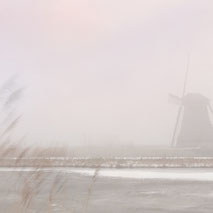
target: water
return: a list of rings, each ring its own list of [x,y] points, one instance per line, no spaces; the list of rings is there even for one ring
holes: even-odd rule
[[[212,212],[213,206],[213,169],[100,169],[97,174],[95,169],[58,168],[48,168],[42,169],[41,175],[37,176],[35,180],[31,177],[39,172],[32,168],[0,168],[0,180],[2,184],[0,184],[0,206],[3,212],[14,212],[14,207],[21,203],[22,187],[26,184],[26,180],[31,181],[37,181],[44,180],[40,187],[39,193],[34,195],[30,208],[25,212],[37,212],[46,213],[50,207],[53,212],[67,212],[112,213],[134,213],[145,212],[160,213],[175,212],[208,213]],[[49,193],[53,184],[55,184],[54,195],[51,201],[51,205],[48,207]],[[57,190],[60,183],[63,183],[61,189]],[[55,182],[57,176],[59,181]]]

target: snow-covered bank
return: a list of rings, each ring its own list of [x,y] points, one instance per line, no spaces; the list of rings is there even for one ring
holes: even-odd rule
[[[191,181],[213,181],[213,169],[189,169],[185,168],[187,169],[102,169],[98,170],[97,177],[98,178],[113,178],[132,179],[151,180],[149,179],[158,180],[156,179],[163,180],[168,180]],[[0,168],[0,172],[31,172],[40,171],[53,173],[72,174],[78,174],[84,176],[94,176],[96,172],[96,169],[78,168],[63,168],[59,167],[51,168],[44,168],[38,169],[32,168],[28,167],[30,168]]]

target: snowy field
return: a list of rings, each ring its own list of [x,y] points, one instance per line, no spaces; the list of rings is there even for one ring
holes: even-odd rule
[[[0,202],[1,212],[7,213],[20,212],[27,212],[31,213],[36,212],[42,213],[51,212],[72,212],[79,213],[83,212],[94,213],[137,213],[141,212],[146,213],[164,213],[171,212],[208,213],[212,212],[213,206],[213,169],[102,169],[98,170],[94,169],[58,168],[45,168],[41,170],[36,170],[32,168],[0,168],[0,195],[1,193]],[[32,180],[40,182],[40,176],[43,180],[42,184],[36,185],[31,184],[29,188],[35,186],[36,190],[31,198],[31,202],[27,209],[18,211],[22,198],[24,192],[23,187],[31,183]],[[54,192],[49,196],[50,191]],[[59,188],[60,182],[63,183]],[[58,177],[57,182],[55,177]]]

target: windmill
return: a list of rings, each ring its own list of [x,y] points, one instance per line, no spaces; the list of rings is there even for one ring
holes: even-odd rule
[[[174,102],[179,105],[178,113],[177,116],[171,142],[172,147],[213,147],[213,127],[211,123],[210,118],[209,112],[213,112],[210,104],[210,100],[206,97],[201,94],[197,93],[186,93],[186,88],[188,79],[189,69],[189,61],[188,59],[182,96],[180,97],[174,95],[170,95],[170,99]]]

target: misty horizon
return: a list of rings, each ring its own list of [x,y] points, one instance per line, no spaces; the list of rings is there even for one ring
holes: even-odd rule
[[[23,115],[17,133],[21,136],[27,134],[26,143],[42,145],[105,145],[109,144],[124,145],[158,145],[167,146],[171,144],[172,135],[178,110],[178,106],[169,103],[168,97],[170,93],[181,97],[188,58],[190,53],[189,77],[185,93],[199,93],[213,100],[213,65],[212,60],[213,42],[212,15],[213,4],[210,0],[199,1],[167,0],[135,1],[108,1],[104,0],[98,1],[39,0],[35,2],[31,0],[9,0],[5,1],[0,0],[1,27],[0,42],[0,53],[1,57],[0,70],[0,86],[15,73],[19,76],[17,80],[18,86],[26,88],[24,94],[19,104],[19,111]]]

